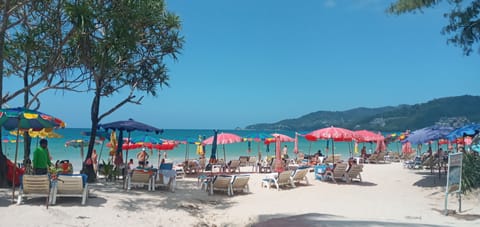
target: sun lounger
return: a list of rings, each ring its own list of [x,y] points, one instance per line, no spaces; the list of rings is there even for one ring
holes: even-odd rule
[[[200,164],[199,160],[193,159],[185,161],[184,170],[184,172],[188,174],[197,173],[200,171]]]
[[[240,163],[239,166],[247,166],[249,157],[247,156],[240,156],[239,159]]]
[[[227,166],[229,172],[232,173],[237,171],[237,169],[239,173],[240,171],[240,167],[241,161],[239,160],[231,160],[229,164]]]
[[[81,204],[84,206],[88,197],[88,191],[87,174],[70,174],[68,175],[59,175],[54,185],[53,189],[52,204],[56,204],[57,197],[82,197]]]
[[[304,180],[307,185],[309,184],[307,176],[306,176],[309,170],[308,168],[299,168],[294,171],[293,172],[291,177],[291,181],[294,183],[299,183]]]
[[[250,156],[248,159],[248,165],[251,166],[252,166],[252,172],[255,172],[258,166],[257,163],[257,157],[255,156]]]
[[[130,190],[132,185],[136,186],[139,185],[143,187],[146,185],[148,186],[148,191],[151,191],[153,186],[153,182],[152,184],[153,179],[152,177],[153,173],[152,171],[142,170],[133,170],[132,173],[127,175],[127,190]]]
[[[231,195],[233,196],[235,191],[249,192],[249,186],[248,184],[250,177],[249,175],[235,175],[231,184]]]
[[[50,180],[49,175],[23,175],[21,182],[20,189],[17,201],[18,206],[22,203],[22,198],[26,196],[45,197],[47,197],[47,204],[51,202],[50,199],[51,198],[50,193],[51,193],[50,186]]]
[[[336,179],[341,179],[345,180],[345,176],[347,167],[347,163],[337,163],[333,169],[334,170],[329,170],[328,168],[325,174],[326,179],[330,179],[336,183]]]
[[[271,185],[275,185],[278,191],[281,186],[289,185],[293,187],[295,187],[295,185],[292,180],[291,177],[293,171],[289,170],[285,170],[287,171],[284,171],[275,176],[271,175],[270,175],[266,178],[262,180],[262,187],[266,187],[270,189]]]
[[[207,191],[209,192],[209,195],[213,195],[214,193],[214,191],[223,191],[227,192],[227,195],[232,195],[231,188],[231,184],[233,180],[233,176],[229,175],[217,175],[209,182],[207,187],[208,187]]]
[[[152,176],[152,189],[154,192],[157,187],[165,187],[172,192],[175,192],[176,182],[176,176],[177,174],[175,170],[164,169],[160,169],[157,173]]]
[[[341,161],[341,154],[337,154],[333,155],[330,155],[326,158],[323,160],[323,163],[327,164],[330,163],[336,163]]]
[[[354,179],[358,179],[361,183],[362,180],[361,173],[363,170],[363,165],[361,164],[353,164],[346,173],[345,176],[347,182],[349,183],[353,181]]]

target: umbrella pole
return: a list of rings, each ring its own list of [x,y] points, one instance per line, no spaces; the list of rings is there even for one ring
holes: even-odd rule
[[[224,156],[224,162],[227,163],[226,156],[225,148],[225,144],[222,145]]]
[[[332,160],[333,164],[335,164],[334,153],[335,148],[334,147],[334,141],[332,137]]]
[[[309,157],[311,153],[312,142],[310,140],[309,147]]]
[[[20,121],[19,119],[19,124],[17,128],[17,132],[16,147],[15,155],[14,160],[13,172],[12,185],[12,203],[16,202],[15,201],[15,185],[16,171],[17,161],[18,151],[19,129],[20,125]]]
[[[260,142],[258,142],[257,151],[258,149],[258,162],[262,161],[261,160],[261,158],[262,154],[261,156]]]

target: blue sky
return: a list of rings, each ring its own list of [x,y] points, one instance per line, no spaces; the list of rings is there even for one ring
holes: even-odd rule
[[[464,56],[460,48],[446,44],[447,36],[441,35],[441,28],[449,22],[441,16],[448,8],[444,6],[426,10],[423,14],[387,15],[385,11],[391,1],[375,0],[311,0],[297,1],[275,0],[207,0],[201,1],[167,0],[168,8],[180,16],[183,25],[182,32],[186,41],[178,61],[170,63],[170,87],[162,88],[157,97],[145,97],[142,105],[128,105],[106,118],[103,123],[130,118],[165,129],[230,129],[257,123],[271,123],[321,110],[332,111],[341,111],[359,107],[376,107],[423,103],[436,98],[464,95],[479,95],[478,83],[479,55]],[[41,111],[63,118],[69,127],[89,127],[92,94],[49,93],[41,95],[42,103]],[[127,95],[128,90],[102,102],[102,112]],[[15,83],[6,79],[4,89],[9,90],[8,85]],[[8,104],[16,107],[22,100],[16,100]]]

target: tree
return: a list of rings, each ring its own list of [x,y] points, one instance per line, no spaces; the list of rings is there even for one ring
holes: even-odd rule
[[[2,6],[1,17],[2,24],[0,30],[0,43],[2,47],[0,53],[0,104],[7,103],[23,94],[25,108],[37,109],[41,106],[39,96],[47,90],[58,89],[65,91],[76,91],[85,79],[82,75],[68,73],[75,64],[75,59],[67,55],[66,47],[73,34],[73,29],[66,26],[66,19],[63,5],[65,1],[4,1]],[[23,80],[24,86],[5,94],[3,88],[3,78]],[[2,150],[0,157],[0,186],[6,186],[6,171],[6,159]],[[25,136],[25,160],[29,159],[30,153],[30,139]]]
[[[445,13],[444,16],[449,19],[449,24],[444,27],[442,31],[443,35],[450,35],[447,42],[462,48],[465,55],[470,55],[475,50],[480,51],[478,44],[480,37],[480,20],[479,16],[480,10],[480,0],[470,0],[466,1],[462,0],[457,0],[453,1],[450,0],[444,1],[453,6],[453,9],[449,12]],[[414,12],[422,12],[422,9],[429,8],[439,5],[442,1],[440,0],[398,0],[391,4],[387,11],[388,13],[397,15]]]
[[[25,3],[16,11],[11,15],[16,18],[21,22],[15,28],[16,32],[11,34],[6,46],[8,55],[6,59],[7,67],[6,75],[11,79],[19,78],[23,80],[24,87],[10,93],[5,94],[2,98],[5,103],[23,94],[24,98],[24,107],[31,109],[37,110],[41,107],[40,95],[49,90],[55,89],[63,92],[68,91],[83,91],[77,88],[87,79],[82,74],[78,75],[72,74],[72,69],[75,65],[75,60],[67,54],[65,50],[67,43],[72,37],[72,30],[66,29],[66,24],[65,13],[62,9],[63,1],[34,1]],[[30,140],[28,133],[24,133],[25,143],[24,161],[30,160]]]
[[[76,29],[75,38],[72,43],[71,54],[79,59],[82,71],[88,73],[91,79],[94,92],[94,96],[91,106],[91,136],[85,163],[91,158],[98,124],[102,119],[128,103],[140,104],[143,96],[137,98],[136,93],[144,93],[157,96],[157,87],[168,86],[168,79],[167,68],[164,62],[166,58],[170,57],[175,60],[183,44],[183,38],[179,35],[180,25],[180,18],[167,10],[164,1],[155,0],[145,1],[113,0],[90,2],[75,2],[67,6],[72,24]],[[100,113],[101,97],[109,97],[127,88],[130,92],[124,99],[104,112]],[[89,181],[94,181],[96,177],[92,165],[84,165],[83,171],[89,175]]]

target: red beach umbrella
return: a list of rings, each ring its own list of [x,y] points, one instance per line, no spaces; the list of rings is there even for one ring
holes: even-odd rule
[[[357,130],[359,131],[354,131],[357,142],[368,142],[377,141],[380,139],[384,139],[384,137],[382,135],[375,133],[371,131],[365,130]]]
[[[238,142],[243,142],[243,141],[242,137],[232,133],[218,133],[216,139],[216,144],[221,144],[223,145],[224,157],[224,161],[226,161],[225,144],[237,143]],[[208,145],[213,144],[214,140],[214,136],[212,136],[202,141],[202,144]]]
[[[355,132],[352,131],[347,129],[336,127],[331,126],[331,127],[324,128],[313,131],[307,134],[307,135],[312,136],[318,139],[331,139],[332,141],[332,155],[334,155],[334,146],[333,141],[351,141],[356,138],[355,137]]]
[[[277,133],[273,133],[272,136],[274,136],[276,141],[277,137],[280,141],[281,142],[294,142],[295,140],[295,139],[289,136],[282,134]]]

